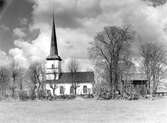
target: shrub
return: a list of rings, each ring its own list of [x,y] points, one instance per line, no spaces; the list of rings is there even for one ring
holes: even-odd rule
[[[24,101],[29,99],[29,97],[27,91],[19,91],[19,99],[20,99]]]
[[[87,94],[85,95],[81,95],[82,97],[87,98],[93,98],[94,97],[93,94]]]
[[[111,99],[112,97],[111,90],[106,88],[102,88],[101,87],[100,92],[98,96],[98,98],[107,99]]]
[[[38,93],[39,100],[40,99],[46,99],[47,97],[46,91],[44,90],[40,90]]]
[[[46,93],[46,99],[51,100],[53,99],[53,97],[50,90],[47,90]]]
[[[109,84],[105,82],[98,82],[94,85],[93,90],[93,95],[96,97],[101,97],[101,98],[105,96],[107,94],[108,96],[108,93],[112,93],[109,91],[111,90]]]
[[[73,99],[77,96],[73,95],[60,95],[55,97],[57,98],[55,99]]]
[[[68,95],[67,99],[73,99],[77,96],[74,95]]]
[[[131,88],[130,90],[126,91],[124,91],[123,96],[124,99],[132,100],[136,100],[140,98],[138,97],[142,96],[140,95],[136,92],[135,88]]]

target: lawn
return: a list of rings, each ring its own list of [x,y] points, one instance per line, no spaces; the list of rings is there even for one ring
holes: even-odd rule
[[[92,100],[84,99],[80,99],[61,101],[28,101],[24,102],[18,101],[1,101],[0,104],[0,123],[163,123],[167,122],[167,98],[160,98],[162,99],[150,100],[127,101],[123,100],[110,100],[106,101],[91,99]]]

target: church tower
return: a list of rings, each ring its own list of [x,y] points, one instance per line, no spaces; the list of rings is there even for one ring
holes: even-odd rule
[[[46,71],[46,80],[58,80],[61,73],[61,60],[62,60],[60,56],[58,54],[57,41],[56,32],[55,25],[54,14],[53,16],[52,31],[51,38],[50,53],[50,54],[46,59],[46,67],[45,65]]]

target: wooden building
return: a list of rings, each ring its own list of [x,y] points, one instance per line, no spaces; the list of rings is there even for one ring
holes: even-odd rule
[[[148,82],[145,74],[143,73],[131,73],[125,76],[123,76],[123,81],[124,85],[129,87],[135,89],[136,93],[142,95],[146,95],[147,94],[148,86]]]

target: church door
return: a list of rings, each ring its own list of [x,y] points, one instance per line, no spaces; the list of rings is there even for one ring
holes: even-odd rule
[[[70,89],[70,94],[73,95],[74,95],[74,91],[75,91],[73,86],[71,86]]]
[[[87,86],[85,86],[87,85],[83,86],[83,94],[87,94]]]

